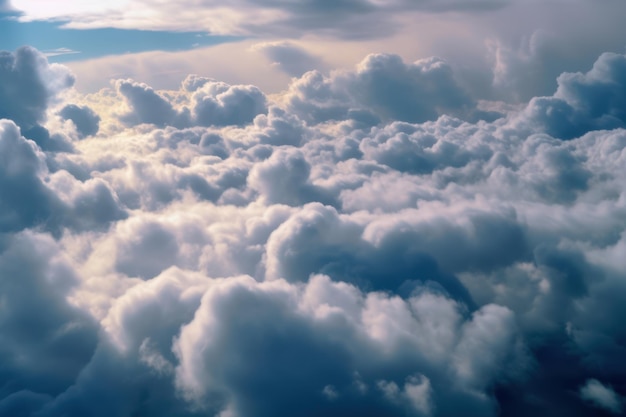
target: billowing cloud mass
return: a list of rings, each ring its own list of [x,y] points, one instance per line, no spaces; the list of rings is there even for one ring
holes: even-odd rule
[[[14,53],[4,51],[0,54],[2,97],[0,97],[0,117],[10,119],[24,128],[28,129],[44,121],[47,107],[59,92],[71,86],[75,80],[67,68],[57,65],[49,65],[44,56],[31,48],[25,47],[19,49]]]
[[[528,105],[523,117],[532,124],[537,131],[544,132],[557,137],[567,139],[578,137],[591,130],[613,129],[626,126],[626,94],[626,56],[613,53],[605,53],[599,57],[591,70],[584,74],[578,73],[564,73],[557,79],[558,88],[554,96],[533,98]]]
[[[335,73],[328,78],[318,71],[308,72],[293,82],[284,98],[288,103],[290,110],[309,123],[317,123],[329,120],[344,120],[349,118],[371,124],[377,124],[380,120],[391,121],[422,122],[435,119],[444,114],[453,115],[466,120],[486,119],[491,120],[501,115],[496,112],[482,111],[476,108],[476,103],[455,79],[451,67],[445,62],[437,58],[423,59],[407,65],[398,55],[386,54],[371,54],[360,63],[355,71]]]
[[[371,54],[353,69],[325,73],[296,66],[283,69],[295,77],[284,92],[269,96],[253,85],[232,84],[190,74],[176,91],[162,91],[132,79],[112,80],[111,87],[85,97],[71,88],[73,77],[65,67],[49,64],[37,50],[25,48],[2,54],[0,85],[0,364],[0,415],[25,417],[98,416],[191,416],[250,417],[299,416],[564,416],[617,415],[623,412],[626,296],[626,120],[625,55],[601,54],[591,69],[559,75],[555,92],[516,106],[482,101],[457,79],[454,69],[441,58],[426,58],[410,63],[393,54]],[[285,44],[267,44],[263,52],[278,62],[297,52]],[[499,2],[471,2],[470,7],[496,7]],[[340,18],[344,2],[327,6]],[[48,146],[55,137],[66,146]]]
[[[43,55],[29,47],[22,47],[14,53],[6,51],[0,51],[0,90],[2,94],[0,98],[0,118],[9,119],[21,127],[25,136],[36,141],[44,150],[70,150],[71,146],[62,134],[51,135],[41,124],[46,118],[46,110],[62,91],[72,86],[74,82],[74,77],[66,67],[48,63]]]
[[[188,93],[189,107],[184,106],[179,110],[169,97],[164,97],[147,85],[129,80],[116,80],[115,85],[118,93],[123,96],[131,110],[125,114],[120,118],[129,126],[146,123],[162,127],[167,126],[185,127],[190,126],[211,126],[242,125],[252,122],[255,116],[262,113],[266,113],[266,97],[256,86],[233,86],[210,79],[191,75],[183,81],[183,91]]]

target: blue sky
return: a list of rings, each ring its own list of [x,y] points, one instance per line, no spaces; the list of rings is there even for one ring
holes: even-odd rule
[[[626,130],[626,4],[623,0],[120,0],[96,1],[0,0],[0,149],[0,417],[535,417],[614,417],[626,413]]]
[[[53,21],[39,21],[25,22],[19,21],[13,13],[0,14],[0,48],[6,50],[13,50],[24,45],[30,45],[50,55],[50,62],[62,62],[91,59],[103,56],[142,52],[155,50],[170,51],[181,51],[213,45],[240,39],[234,36],[212,36],[204,32],[182,32],[105,28],[77,30],[62,27],[65,22]]]

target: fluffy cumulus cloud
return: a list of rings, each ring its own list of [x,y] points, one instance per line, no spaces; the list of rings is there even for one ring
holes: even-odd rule
[[[532,98],[521,118],[535,129],[560,138],[568,139],[578,137],[589,131],[606,129],[623,128],[626,123],[625,103],[626,79],[624,75],[626,71],[626,56],[614,53],[605,53],[598,58],[592,69],[585,73],[565,73],[557,78],[558,88],[554,95],[547,97]]]
[[[290,85],[289,94],[285,97],[291,110],[305,120],[316,123],[328,120],[344,120],[348,118],[375,124],[381,119],[388,121],[422,122],[435,119],[444,114],[452,115],[469,120],[485,119],[492,120],[500,115],[495,112],[488,112],[479,110],[470,95],[456,81],[451,67],[441,59],[435,58],[422,59],[412,63],[405,63],[400,56],[391,54],[371,54],[362,61],[355,70],[336,73],[328,77],[317,71],[308,72]]]
[[[257,114],[267,113],[266,97],[257,87],[240,85],[233,86],[210,79],[196,76],[189,76],[183,81],[180,92],[170,97],[162,95],[157,92],[148,85],[130,80],[117,80],[114,84],[119,95],[123,97],[130,111],[120,116],[121,121],[130,126],[146,123],[162,127],[167,126],[183,127],[192,126],[215,126],[242,125],[250,123]]]
[[[163,91],[131,79],[112,80],[111,87],[86,97],[71,89],[73,77],[65,67],[49,64],[39,52],[26,48],[1,54],[0,131],[0,415],[32,417],[88,416],[216,416],[227,417],[306,416],[562,416],[617,415],[623,412],[626,336],[622,321],[626,291],[626,123],[623,55],[603,54],[584,72],[561,74],[553,95],[533,98],[516,108],[481,101],[458,81],[453,68],[437,57],[408,62],[393,54],[368,55],[353,69],[324,73],[297,66],[282,69],[295,77],[283,93],[268,96],[255,86],[232,84],[190,74],[176,91]],[[300,52],[286,44],[266,44],[260,51],[277,62]],[[345,3],[326,6],[339,17]],[[470,7],[490,7],[496,3],[472,2]],[[49,146],[56,137],[64,146]]]
[[[47,150],[67,150],[71,147],[63,134],[59,133],[52,135],[40,124],[46,120],[46,111],[49,105],[55,101],[60,93],[73,85],[74,77],[66,67],[48,63],[43,55],[31,47],[23,47],[14,52],[0,51],[0,90],[2,94],[0,98],[0,117],[12,120],[21,127],[27,137],[34,140],[43,148]]]

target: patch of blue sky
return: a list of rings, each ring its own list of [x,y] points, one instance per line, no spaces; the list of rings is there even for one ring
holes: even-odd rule
[[[15,15],[8,14],[0,15],[0,50],[7,50],[11,51],[23,45],[30,45],[45,53],[51,62],[65,62],[83,60],[105,56],[152,51],[181,51],[239,40],[242,37],[213,35],[203,32],[184,32],[154,31],[127,29],[69,29],[61,28],[64,22],[37,21],[31,22],[20,22],[15,19]]]

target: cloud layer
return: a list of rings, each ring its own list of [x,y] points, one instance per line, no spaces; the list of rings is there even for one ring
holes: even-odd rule
[[[457,78],[453,69],[441,59],[429,58],[410,63],[393,54],[370,54],[353,70],[303,73],[282,94],[267,96],[255,86],[230,84],[191,74],[176,91],[161,91],[131,79],[114,80],[110,88],[86,97],[71,90],[73,77],[65,67],[50,65],[38,51],[26,48],[1,54],[7,79],[0,90],[0,278],[1,415],[44,417],[73,416],[347,416],[516,416],[535,415],[578,416],[619,414],[623,411],[625,334],[620,318],[624,316],[626,228],[626,123],[623,54],[602,54],[586,72],[561,74],[553,95],[533,98],[516,109],[478,100]],[[54,147],[32,134],[34,128],[65,145]],[[265,52],[276,57],[293,51],[274,45]],[[299,67],[285,70],[299,76]]]
[[[54,19],[67,21],[70,28],[92,28],[105,27],[154,29],[161,30],[205,30],[212,33],[263,34],[283,35],[305,30],[316,30],[335,36],[345,37],[368,38],[395,31],[393,23],[395,14],[416,11],[438,12],[459,11],[467,12],[493,10],[508,6],[509,0],[424,0],[417,2],[406,0],[382,1],[358,0],[343,0],[332,2],[321,2],[307,1],[294,3],[277,1],[242,0],[227,4],[214,0],[208,0],[200,2],[190,0],[168,4],[153,0],[114,0],[106,4],[86,3],[78,1],[68,1],[54,7],[41,0],[13,0],[14,6],[25,14],[23,19]],[[171,16],[178,16],[174,21]]]

